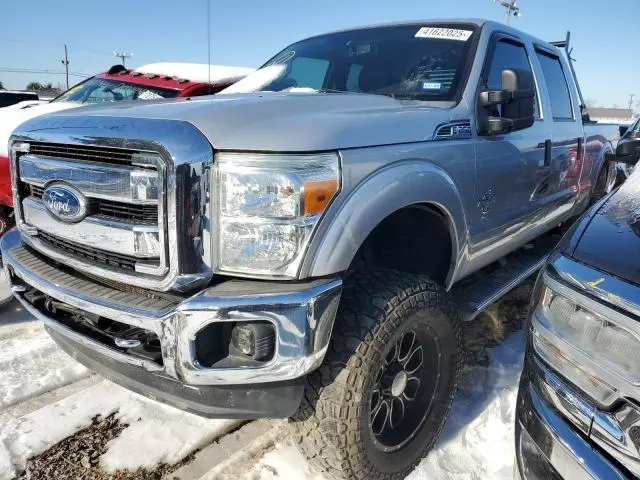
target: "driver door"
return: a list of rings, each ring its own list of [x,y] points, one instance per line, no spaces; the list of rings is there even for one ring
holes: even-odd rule
[[[471,258],[474,270],[488,264],[529,240],[532,222],[540,206],[535,195],[538,165],[545,161],[545,132],[539,114],[538,95],[536,95],[535,114],[536,120],[532,126],[524,129],[494,136],[479,136],[476,146],[476,204],[470,216]],[[533,72],[531,61],[524,42],[515,36],[497,33],[490,41],[479,90],[500,90],[502,69],[521,69]],[[491,116],[500,116],[501,108],[497,105]]]

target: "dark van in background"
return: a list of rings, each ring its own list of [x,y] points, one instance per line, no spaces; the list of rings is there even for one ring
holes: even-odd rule
[[[16,91],[0,90],[0,108],[12,105],[24,101],[35,100],[35,101],[39,100],[38,94],[35,92],[20,91]]]

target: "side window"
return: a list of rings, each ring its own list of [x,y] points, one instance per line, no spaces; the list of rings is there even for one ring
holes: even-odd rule
[[[346,83],[346,87],[347,91],[354,92],[360,92],[359,83],[360,74],[364,66],[355,63],[350,65],[347,76]]]
[[[552,115],[555,120],[573,120],[574,118],[570,96],[566,78],[559,58],[540,51],[536,51],[537,57],[540,63],[545,83],[551,103]]]
[[[525,47],[521,44],[502,39],[498,41],[495,45],[490,62],[488,72],[486,78],[486,85],[489,90],[499,90],[501,87],[501,78],[502,70],[509,68],[513,68],[532,71],[531,65]],[[534,102],[534,114],[535,118],[539,118],[539,110],[537,96]]]
[[[299,85],[316,89],[322,88],[324,79],[328,69],[329,61],[324,59],[307,57],[296,57],[291,64],[291,69],[286,78],[296,84],[290,86],[295,87]]]

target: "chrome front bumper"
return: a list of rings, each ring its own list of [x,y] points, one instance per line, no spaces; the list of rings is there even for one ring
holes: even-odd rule
[[[203,412],[199,408],[183,406],[179,400],[165,398],[163,385],[167,382],[180,390],[236,387],[235,403],[242,392],[268,389],[270,384],[288,387],[319,366],[325,355],[342,289],[341,278],[322,279],[304,283],[288,283],[230,280],[207,289],[180,302],[160,301],[154,305],[147,299],[83,278],[75,278],[71,272],[56,267],[51,261],[31,251],[23,243],[17,229],[4,234],[0,241],[3,262],[14,294],[27,310],[43,321],[55,340],[80,361],[133,389],[184,408],[215,416],[222,413]],[[276,327],[276,344],[273,359],[258,367],[210,368],[199,364],[195,355],[195,334],[213,322],[242,322],[246,321],[269,321]],[[161,340],[162,364],[129,355],[75,331],[34,306],[25,298],[24,293],[32,288],[58,301],[82,311],[152,332]],[[300,400],[301,390],[296,387],[295,396]],[[128,382],[136,377],[136,387]],[[95,362],[95,358],[103,358],[103,362]],[[259,413],[248,416],[263,416]]]

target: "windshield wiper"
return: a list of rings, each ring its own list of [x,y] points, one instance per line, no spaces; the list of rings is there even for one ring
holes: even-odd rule
[[[331,89],[327,88],[322,88],[317,90],[320,93],[338,93],[342,94],[355,93],[359,93],[357,92],[352,92],[344,90]]]

